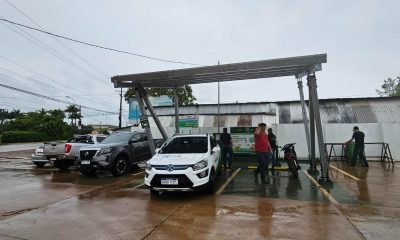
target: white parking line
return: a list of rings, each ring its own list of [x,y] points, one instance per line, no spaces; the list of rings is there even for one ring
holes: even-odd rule
[[[334,169],[351,178],[357,181],[360,181],[360,179],[354,176],[349,173],[348,173],[343,170],[333,166],[329,165],[329,167]]]
[[[138,175],[145,173],[144,172],[144,171],[140,172],[137,173],[131,175],[133,176]]]
[[[340,205],[339,204],[339,202],[328,192],[310,175],[307,171],[303,170],[303,171],[308,178],[317,186],[322,193],[330,202],[336,206]]]
[[[145,185],[144,184],[145,183],[140,184],[132,188],[132,189],[136,189],[141,187]]]
[[[234,179],[241,169],[242,168],[238,168],[225,182],[219,189],[215,194],[218,195],[222,193],[223,191],[232,180]]]

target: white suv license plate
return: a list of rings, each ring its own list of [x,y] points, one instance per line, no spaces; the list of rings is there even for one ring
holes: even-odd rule
[[[161,185],[178,185],[178,179],[176,178],[161,178]]]
[[[81,164],[83,165],[90,164],[90,160],[81,160]]]

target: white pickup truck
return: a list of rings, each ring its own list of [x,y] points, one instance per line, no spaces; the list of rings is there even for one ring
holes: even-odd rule
[[[78,135],[71,139],[66,142],[53,142],[45,143],[43,149],[43,155],[47,162],[52,162],[54,166],[55,166],[61,170],[67,170],[71,166],[76,164],[76,161],[79,155],[80,148],[87,146],[90,144],[98,144],[108,136],[102,135],[97,134],[95,135]],[[39,166],[39,165],[32,160],[35,164]]]

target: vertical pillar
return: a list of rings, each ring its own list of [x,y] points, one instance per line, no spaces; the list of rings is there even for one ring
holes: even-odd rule
[[[312,98],[312,94],[310,82],[308,78],[307,77],[308,82],[309,92],[309,111],[310,117],[309,115],[310,125],[310,150],[311,166],[309,170],[309,173],[314,173],[314,174],[318,172],[316,169],[316,165],[315,146],[315,129],[314,110]]]
[[[220,83],[218,80],[218,109],[217,120],[218,134],[220,134]]]
[[[141,112],[141,118],[146,118],[147,120],[147,113],[145,109],[143,101],[143,97],[141,93],[140,88],[142,88],[142,86],[137,86],[135,87],[136,97],[138,102],[139,108]],[[152,157],[155,153],[155,146],[153,138],[149,124],[148,126],[145,126],[145,131],[148,138],[148,140],[150,148],[150,153],[151,151]]]
[[[123,127],[122,126],[122,87],[120,90],[120,100],[119,115],[119,128]]]
[[[174,94],[175,110],[175,133],[178,134],[179,134],[180,131],[179,126],[179,103],[177,91],[177,86],[174,90]]]
[[[308,124],[308,120],[307,115],[305,102],[304,98],[303,85],[301,78],[298,78],[297,81],[298,86],[299,90],[300,98],[301,102],[302,110],[303,121],[305,129],[306,138],[308,150],[308,155],[310,163],[310,169],[312,166],[312,164],[310,156],[310,151],[311,153],[310,146],[310,133]]]
[[[314,116],[317,134],[319,151],[320,156],[321,168],[321,176],[319,180],[325,182],[330,182],[329,175],[327,158],[326,158],[324,141],[323,137],[322,124],[320,115],[318,98],[317,89],[316,78],[314,73],[309,73],[308,77],[310,88],[312,95],[312,103],[314,112]]]

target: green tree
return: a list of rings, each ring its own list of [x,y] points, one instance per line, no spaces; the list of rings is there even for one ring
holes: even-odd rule
[[[179,104],[181,105],[185,105],[194,104],[196,100],[196,99],[193,95],[192,89],[190,85],[184,85],[184,87],[182,88],[178,88],[177,92]],[[150,96],[155,96],[153,97],[159,96],[166,95],[173,99],[174,99],[175,89],[171,88],[147,88],[146,90]],[[126,101],[128,101],[131,97],[135,96],[135,92],[133,88],[129,88],[127,92],[126,92],[124,96]]]
[[[83,117],[80,112],[80,110],[77,105],[70,105],[66,108],[65,112],[69,113],[68,114],[68,119],[72,120],[71,121],[71,127],[72,125],[76,127],[76,121],[77,119],[81,119]]]
[[[25,131],[35,133],[41,133],[47,136],[45,140],[49,140],[66,139],[72,137],[73,133],[73,128],[64,122],[65,116],[65,112],[59,109],[47,111],[43,109],[37,111],[28,113],[22,114],[18,111],[15,111],[14,116],[17,112],[19,113],[15,120],[7,122],[5,126],[5,131]]]
[[[23,114],[20,113],[20,110],[17,110],[13,109],[13,111],[9,112],[8,111],[4,109],[0,109],[0,134],[3,132],[3,128],[4,124],[6,121],[7,120],[10,122],[19,116]]]
[[[387,96],[391,97],[396,96],[400,96],[400,76],[396,77],[398,78],[390,78],[390,77],[384,80],[384,82],[381,87],[383,89],[381,90],[376,90],[378,94],[382,97],[383,96]]]

